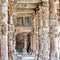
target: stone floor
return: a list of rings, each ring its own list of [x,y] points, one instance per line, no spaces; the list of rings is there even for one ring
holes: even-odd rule
[[[35,56],[30,54],[22,54],[24,55],[20,54],[17,54],[16,59],[14,60],[35,60]]]

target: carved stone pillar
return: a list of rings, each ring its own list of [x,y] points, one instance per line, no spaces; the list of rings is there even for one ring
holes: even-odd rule
[[[47,28],[43,28],[42,30],[41,41],[40,41],[42,44],[42,60],[49,60],[49,43],[48,45],[49,41],[49,37],[48,34],[49,30]]]
[[[57,14],[57,10],[55,0],[51,0],[49,1],[50,9],[50,19],[49,23],[51,24],[49,24],[50,28],[50,51],[51,55],[50,53],[51,57],[51,60],[58,60],[58,38],[57,40],[58,36],[57,29],[58,23]]]
[[[49,33],[48,35],[49,31],[49,6],[48,2],[50,1],[43,1],[43,6],[42,7],[43,13],[42,11],[43,15],[42,17],[44,18],[42,18],[43,22],[42,35],[43,47],[43,51],[42,52],[43,56],[43,60],[49,60],[49,47],[50,49],[49,42]]]
[[[28,40],[27,34],[24,34],[24,50],[23,50],[26,55],[27,53],[27,41],[28,43],[27,39]]]
[[[39,13],[39,21],[40,21],[39,25],[40,23],[39,28],[39,35],[40,45],[39,54],[40,52],[39,56],[39,60],[48,60],[49,58],[49,33],[48,35],[49,29],[49,23],[48,25],[49,21],[49,8],[48,1],[44,1],[40,3],[39,10],[40,8]]]
[[[1,60],[1,48],[2,46],[1,47],[2,43],[1,45],[2,41],[1,30],[1,24],[0,27],[0,60]]]
[[[38,34],[38,12],[36,12],[36,14],[34,18],[34,50],[35,56],[36,54],[35,60],[38,59],[38,55],[39,45]]]
[[[30,36],[31,40],[30,38],[31,42],[31,52],[33,52],[33,42],[34,44],[33,39],[33,33],[31,33]]]
[[[1,38],[0,36],[1,42],[1,60],[8,60],[8,0],[0,0],[0,28],[1,26],[0,30],[1,29],[0,33],[1,35],[0,34]]]
[[[34,21],[34,26],[33,24],[34,28],[33,39],[33,52],[35,55],[36,49],[36,36],[35,38],[36,34],[35,36],[36,24],[36,17],[34,15],[33,23]]]
[[[0,41],[0,60],[1,60],[1,39]]]
[[[36,52],[38,55],[39,45],[38,34],[38,13],[37,11],[36,18],[36,29],[35,33],[36,37],[35,35],[36,39]]]
[[[8,57],[9,55],[9,60],[14,60],[15,56],[14,58],[15,48],[15,38],[14,31],[15,33],[13,22],[12,18],[14,17],[12,16],[10,16],[10,23],[8,27],[8,43],[9,49],[8,47],[9,51],[8,49],[9,52]]]

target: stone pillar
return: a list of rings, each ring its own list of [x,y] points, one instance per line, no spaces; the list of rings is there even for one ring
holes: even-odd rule
[[[58,36],[57,29],[58,23],[57,14],[57,10],[55,0],[50,0],[49,3],[50,7],[49,5],[50,9],[49,12],[50,10],[50,19],[49,23],[50,31],[50,51],[51,55],[50,53],[51,57],[51,60],[58,60],[58,38],[57,40]]]
[[[30,34],[31,46],[31,52],[33,52],[33,42],[34,44],[33,39],[33,33]]]
[[[23,26],[26,26],[25,19],[25,17],[23,17]]]
[[[49,21],[49,6],[48,1],[44,1],[40,3],[42,4],[39,6],[40,11],[39,9],[39,19],[40,23],[39,30],[39,34],[40,38],[39,36],[40,44],[40,48],[39,52],[40,52],[39,56],[39,60],[49,60],[49,33],[48,35],[49,31],[49,23],[48,25]]]
[[[35,56],[35,60],[38,59],[38,55],[39,45],[38,34],[38,12],[36,12],[36,14],[34,18],[34,51],[36,58]]]
[[[49,33],[48,35],[49,31],[49,3],[48,5],[49,1],[47,0],[45,1],[43,1],[43,6],[42,7],[43,13],[42,11],[43,15],[42,17],[44,18],[42,18],[43,22],[42,35],[43,47],[43,51],[42,52],[43,56],[43,60],[49,60],[49,47],[50,49],[49,42]]]
[[[49,41],[49,37],[48,34],[49,30],[47,28],[43,28],[42,30],[41,41],[40,41],[42,44],[42,60],[49,60],[49,43],[48,45]]]
[[[1,39],[0,41],[0,60],[1,60]]]
[[[36,52],[38,55],[39,46],[38,35],[38,13],[37,11],[36,18],[36,29],[35,33],[36,37]]]
[[[36,17],[34,15],[33,24],[34,22],[33,29],[34,27],[33,38],[33,52],[35,55],[36,49],[36,37],[35,33],[36,27]]]
[[[32,35],[32,50],[34,54],[34,50],[35,46],[34,47],[35,43],[34,38],[34,32]]]
[[[0,60],[1,60],[1,49],[2,45],[1,47],[2,40],[1,31],[1,24],[0,27]]]
[[[1,41],[1,60],[8,60],[8,0],[0,0],[0,24],[1,22],[0,26],[1,28],[0,35],[1,33],[0,37],[1,36],[0,38],[2,38]]]
[[[28,40],[27,42],[28,39],[27,34],[24,34],[24,54],[27,54],[27,44]]]
[[[10,23],[8,27],[8,44],[9,48],[8,46],[9,51],[8,49],[9,52],[8,57],[9,55],[9,60],[14,60],[15,56],[14,58],[15,48],[15,38],[14,34],[15,30],[14,31],[13,19],[12,21],[13,16],[11,14],[10,19]]]

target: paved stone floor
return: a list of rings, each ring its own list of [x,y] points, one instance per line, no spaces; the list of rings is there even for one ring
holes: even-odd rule
[[[35,56],[33,55],[27,55],[29,54],[23,55],[19,54],[16,56],[16,60],[35,60]]]

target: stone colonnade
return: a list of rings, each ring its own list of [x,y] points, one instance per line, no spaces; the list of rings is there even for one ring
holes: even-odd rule
[[[37,13],[34,19],[34,24],[35,22],[34,27],[34,42],[36,43],[33,43],[34,48],[33,49],[35,53],[36,51],[36,56],[39,56],[39,60],[41,59],[42,60],[48,60],[49,58],[49,51],[50,53],[50,60],[58,60],[59,56],[58,58],[58,41],[57,37],[58,39],[57,29],[58,23],[57,19],[57,15],[56,11],[57,13],[56,5],[54,0],[49,0],[49,5],[48,7],[48,3],[47,1],[45,2],[42,2],[43,5],[42,6],[39,6],[39,13]],[[0,56],[1,54],[0,60],[8,60],[8,55],[8,51],[10,54],[9,53],[9,57],[10,59],[9,60],[12,60],[11,59],[12,58],[13,60],[15,46],[14,45],[16,44],[12,45],[14,40],[13,36],[14,38],[14,29],[13,31],[14,27],[12,22],[11,21],[9,27],[8,25],[8,0],[0,0],[0,39],[1,45],[0,43],[1,49],[0,48],[1,52]],[[9,44],[9,48],[8,47],[8,42]],[[44,5],[45,3],[47,4],[47,5]],[[40,47],[39,45],[40,42]],[[40,53],[39,55],[37,54]],[[39,22],[39,26],[38,24]],[[9,36],[9,40],[8,38]],[[50,45],[49,43],[50,41]],[[13,45],[13,49],[12,47]],[[47,24],[48,23],[50,24]],[[25,47],[26,49],[26,46]],[[7,50],[10,49],[8,50],[10,51]]]
[[[49,60],[50,59],[50,60],[58,60],[59,59],[59,55],[58,55],[58,32],[57,32],[57,27],[58,27],[58,19],[57,19],[57,7],[56,7],[56,4],[54,0],[50,0],[48,1],[49,0],[41,2],[39,6],[39,10],[38,13],[36,15],[39,15],[37,17],[35,15],[34,22],[35,24],[34,24],[34,32],[36,33],[34,34],[35,35],[35,38],[34,39],[35,39],[35,43],[36,45],[35,45],[35,53],[37,51],[37,53],[36,54],[38,54],[39,51],[39,55],[36,55],[36,56],[39,56],[39,60]],[[39,44],[39,41],[40,41],[40,47],[38,47],[39,45],[37,45],[37,44]],[[38,49],[36,49],[36,46],[38,47]],[[40,21],[37,23],[38,20]],[[39,26],[38,26],[38,23],[39,23]],[[39,32],[39,35],[38,35]],[[38,37],[38,36],[40,36]],[[38,19],[37,18],[38,18]],[[38,27],[37,26],[38,26]],[[38,43],[37,42],[38,42]],[[37,44],[36,44],[37,43]],[[38,50],[39,49],[39,50]]]

